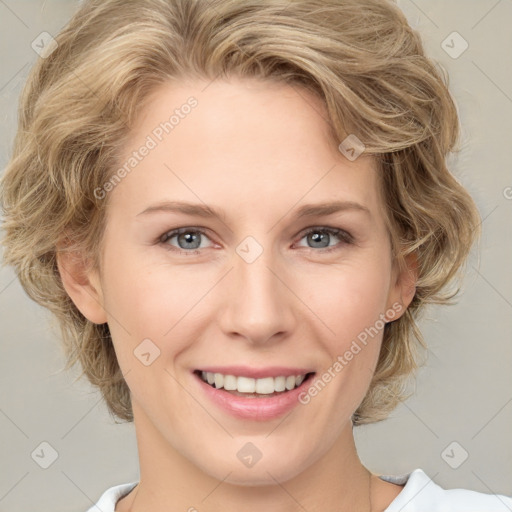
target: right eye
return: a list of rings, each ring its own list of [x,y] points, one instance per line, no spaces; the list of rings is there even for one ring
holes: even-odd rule
[[[201,238],[203,237],[208,238],[205,232],[201,229],[188,227],[168,231],[162,235],[159,240],[161,244],[166,246],[165,248],[169,250],[176,251],[189,255],[198,254],[200,253],[200,249],[204,249],[205,247],[201,247]],[[178,247],[171,243],[172,239],[176,239]]]

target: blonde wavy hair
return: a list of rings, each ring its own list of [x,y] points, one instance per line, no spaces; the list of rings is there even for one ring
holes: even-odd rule
[[[121,152],[147,100],[156,87],[171,80],[197,78],[209,80],[233,76],[262,78],[304,88],[320,97],[327,108],[331,133],[336,146],[350,134],[355,134],[378,163],[381,189],[386,204],[392,251],[401,269],[407,254],[417,254],[418,278],[415,296],[403,316],[385,326],[379,360],[367,394],[352,418],[354,426],[381,421],[407,396],[406,382],[418,367],[419,355],[427,348],[415,321],[427,303],[451,303],[461,286],[447,288],[459,277],[472,245],[479,235],[480,216],[472,199],[447,168],[447,153],[458,150],[459,124],[456,108],[449,92],[447,74],[425,55],[419,34],[411,28],[401,10],[390,0],[85,0],[56,38],[57,47],[34,65],[21,95],[18,113],[19,124],[11,157],[2,179],[1,203],[4,216],[4,264],[13,265],[26,294],[57,316],[69,368],[78,362],[91,384],[99,388],[113,417],[133,422],[129,389],[118,364],[107,324],[93,324],[82,315],[65,291],[56,265],[56,254],[66,232],[68,249],[81,251],[97,269],[108,201],[95,196],[94,190],[103,185],[119,164]]]

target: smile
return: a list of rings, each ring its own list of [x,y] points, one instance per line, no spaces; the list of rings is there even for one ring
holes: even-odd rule
[[[205,382],[216,389],[223,389],[236,395],[249,397],[250,396],[256,397],[259,395],[266,395],[271,396],[293,390],[298,387],[308,378],[314,374],[314,372],[298,375],[258,378],[254,378],[243,376],[228,375],[217,373],[196,370],[196,374]]]

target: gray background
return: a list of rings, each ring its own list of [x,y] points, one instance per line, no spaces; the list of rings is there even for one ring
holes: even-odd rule
[[[430,349],[427,364],[418,372],[413,397],[398,407],[386,421],[356,429],[356,440],[361,459],[372,471],[381,474],[401,474],[420,467],[436,482],[445,488],[460,487],[488,493],[512,494],[512,270],[511,190],[512,184],[512,68],[510,56],[512,47],[512,0],[478,0],[402,0],[398,2],[413,26],[421,31],[428,54],[447,69],[463,126],[462,151],[452,159],[454,172],[475,198],[483,220],[483,234],[480,247],[475,247],[468,264],[463,292],[456,307],[430,307],[420,324]],[[64,362],[57,335],[48,313],[27,298],[10,268],[0,269],[0,311],[1,319],[0,392],[0,511],[37,510],[41,512],[85,511],[108,486],[138,480],[137,451],[133,425],[114,423],[100,397],[84,380],[73,382],[79,371],[61,372]],[[3,170],[9,158],[16,125],[16,102],[29,70],[38,57],[30,44],[43,30],[55,35],[77,8],[77,2],[59,0],[43,1],[0,0],[0,43],[2,63],[0,71],[0,165]],[[30,456],[46,440],[59,454],[49,469],[42,469]],[[470,44],[467,50],[454,59],[442,47],[444,40],[455,30]],[[446,40],[454,52],[462,46],[453,37]]]

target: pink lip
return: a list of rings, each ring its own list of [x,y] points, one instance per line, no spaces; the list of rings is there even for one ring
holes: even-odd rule
[[[285,376],[292,376],[303,375],[314,372],[314,369],[284,367],[276,366],[261,368],[253,368],[241,365],[239,366],[214,366],[204,367],[197,369],[200,371],[215,373],[220,373],[224,375],[244,376],[251,378],[259,378]]]
[[[225,411],[234,416],[241,419],[257,421],[265,421],[273,419],[283,415],[299,404],[299,396],[305,389],[311,385],[312,376],[303,381],[300,386],[290,391],[269,397],[255,398],[247,398],[231,394],[222,388],[217,389],[204,382],[198,374],[194,372],[193,376],[205,394],[212,402]],[[226,367],[223,370],[218,372],[232,375],[237,373],[225,373]],[[301,370],[299,370],[297,375],[309,372]]]

